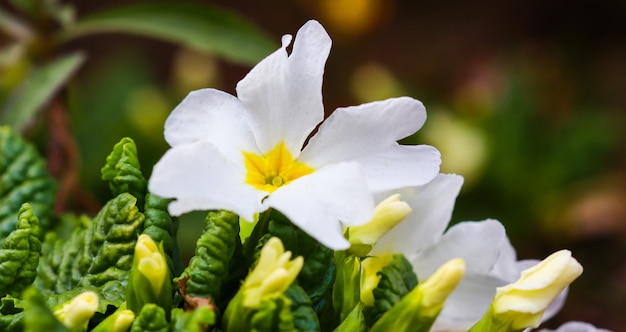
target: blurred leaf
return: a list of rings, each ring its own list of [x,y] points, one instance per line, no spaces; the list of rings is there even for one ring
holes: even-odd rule
[[[190,3],[145,3],[118,7],[100,12],[79,20],[76,25],[68,29],[61,38],[65,40],[96,33],[129,33],[158,38],[178,43],[202,51],[216,54],[234,62],[245,64],[254,64],[274,50],[276,45],[269,37],[250,23],[233,14],[204,4]]]
[[[33,71],[31,75],[27,78],[7,100],[2,107],[0,115],[0,123],[10,125],[16,130],[20,130],[35,116],[37,111],[51,98],[72,75],[83,62],[85,58],[82,53],[73,53],[59,58]]]

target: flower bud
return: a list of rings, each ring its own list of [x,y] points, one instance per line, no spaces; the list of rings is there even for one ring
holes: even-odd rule
[[[426,280],[419,284],[382,316],[372,327],[371,332],[384,331],[406,331],[425,332],[429,331],[437,317],[443,308],[444,302],[461,281],[465,272],[465,263],[460,257],[447,262],[437,270]]]
[[[154,303],[168,310],[171,306],[172,297],[171,290],[171,278],[166,259],[161,246],[157,246],[150,236],[145,234],[141,234],[136,243],[133,262],[126,294],[128,308],[136,313],[140,312],[141,308],[148,303]]]
[[[71,330],[76,329],[84,329],[93,315],[95,314],[99,304],[99,298],[97,294],[91,291],[87,291],[78,295],[68,302],[60,306],[54,313],[58,320]]]
[[[135,318],[135,314],[131,310],[120,308],[115,312],[106,318],[91,331],[94,332],[124,332],[128,331]]]
[[[570,284],[583,272],[582,266],[571,256],[571,252],[567,250],[561,250],[551,255],[536,265],[522,272],[520,278],[514,283],[496,289],[496,294],[488,311],[483,318],[469,331],[482,331],[488,326],[493,331],[520,331],[527,328],[534,328],[540,325],[544,312],[551,302]]]
[[[243,306],[247,308],[257,308],[263,299],[281,294],[293,283],[303,266],[303,259],[300,255],[291,261],[291,252],[285,252],[283,245],[280,239],[276,237],[272,237],[262,248],[258,262],[256,266],[248,276],[242,285],[244,299],[243,300]]]
[[[372,248],[374,244],[390,230],[403,220],[412,210],[410,206],[405,202],[400,200],[400,194],[394,194],[384,200],[376,206],[372,219],[366,223],[361,225],[350,226],[346,232],[351,246],[348,252],[357,256],[362,257],[366,256]]]

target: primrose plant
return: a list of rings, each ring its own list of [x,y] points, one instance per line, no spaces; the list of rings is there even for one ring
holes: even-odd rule
[[[282,38],[282,46],[255,66],[238,84],[236,97],[212,88],[191,92],[173,111],[165,123],[165,138],[171,147],[154,167],[149,181],[141,172],[134,141],[126,137],[114,146],[101,172],[113,196],[94,217],[71,215],[53,216],[55,181],[45,172],[45,163],[32,146],[7,127],[0,128],[0,161],[2,205],[0,212],[0,329],[4,331],[286,331],[520,331],[537,327],[561,308],[568,285],[582,273],[582,266],[564,249],[541,261],[518,261],[502,225],[496,220],[465,222],[447,228],[463,178],[452,174],[439,174],[440,154],[434,147],[401,145],[396,142],[416,132],[427,120],[423,103],[405,96],[336,110],[323,122],[322,77],[332,41],[318,21],[308,21],[293,39],[289,34]],[[177,246],[178,215],[205,210],[204,229],[197,240],[194,255],[183,261]],[[570,322],[557,331],[598,331],[587,323]]]

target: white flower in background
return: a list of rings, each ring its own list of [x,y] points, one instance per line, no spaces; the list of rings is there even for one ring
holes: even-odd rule
[[[612,332],[609,330],[597,328],[591,324],[583,322],[573,321],[565,323],[555,330],[543,329],[539,330],[539,332]]]
[[[366,276],[374,277],[376,272],[390,260],[391,254],[402,253],[410,261],[419,280],[426,280],[444,263],[455,258],[462,258],[466,264],[465,276],[453,293],[447,299],[443,309],[433,326],[432,331],[466,331],[482,317],[489,307],[498,287],[511,283],[519,278],[521,271],[537,263],[537,260],[517,261],[515,252],[508,239],[504,228],[498,221],[490,219],[478,222],[462,222],[451,227],[446,232],[456,200],[464,180],[461,176],[450,174],[439,174],[429,183],[417,187],[407,188],[397,191],[413,210],[410,215],[381,238],[369,254],[372,258],[364,259],[363,264],[366,277],[365,290],[374,288],[377,282]],[[559,310],[563,303],[564,293],[550,305],[543,319],[551,317]],[[366,292],[365,301],[369,300]]]
[[[308,138],[324,118],[321,89],[325,62],[330,50],[331,40],[321,25],[315,21],[308,21],[298,32],[290,55],[287,50],[292,38],[289,34],[282,38],[282,47],[259,63],[237,86],[237,97],[211,88],[192,92],[175,108],[165,123],[165,139],[172,147],[155,166],[149,185],[150,190],[160,196],[176,199],[169,206],[170,213],[178,215],[194,210],[225,209],[233,211],[247,220],[253,220],[254,214],[270,208],[277,209],[299,227],[325,245],[333,249],[346,249],[349,245],[342,235],[343,225],[363,224],[371,217],[374,206],[373,193],[402,187],[420,185],[429,181],[439,172],[440,154],[435,148],[428,146],[400,146],[397,141],[416,132],[425,123],[426,115],[422,103],[412,98],[404,97],[338,109],[319,126],[319,130]]]

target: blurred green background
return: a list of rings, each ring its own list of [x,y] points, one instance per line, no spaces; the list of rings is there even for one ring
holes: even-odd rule
[[[93,1],[16,0],[0,3],[0,98],[2,123],[20,124],[25,136],[36,142],[49,161],[49,170],[61,181],[57,211],[95,212],[110,195],[99,171],[112,146],[124,136],[132,137],[137,143],[145,175],[168,147],[162,137],[163,123],[173,107],[191,90],[210,86],[235,94],[235,85],[257,61],[277,47],[282,33],[294,33],[309,18],[320,20],[334,41],[326,69],[323,93],[327,113],[338,107],[403,95],[420,99],[427,107],[429,119],[423,129],[405,143],[430,143],[442,151],[442,172],[463,174],[465,181],[452,221],[496,219],[504,223],[520,259],[542,258],[559,249],[568,247],[585,268],[584,274],[571,286],[569,298],[561,313],[546,325],[554,328],[564,321],[581,320],[618,331],[626,327],[626,133],[626,4],[622,1],[549,1],[422,2],[405,0],[193,1],[138,2],[134,1]]]

